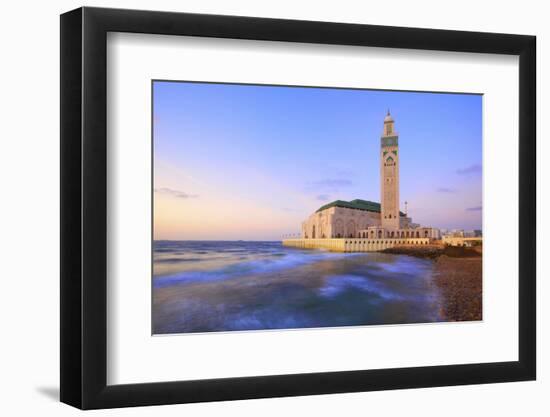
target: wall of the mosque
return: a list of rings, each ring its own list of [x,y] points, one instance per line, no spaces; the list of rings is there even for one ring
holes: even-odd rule
[[[370,252],[379,251],[401,245],[426,245],[430,242],[429,238],[390,239],[365,239],[353,238],[325,239],[286,239],[281,243],[285,246],[306,249],[325,249],[336,252]]]

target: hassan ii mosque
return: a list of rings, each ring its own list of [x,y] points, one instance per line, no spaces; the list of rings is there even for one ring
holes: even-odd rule
[[[440,234],[438,229],[430,227],[424,227],[412,222],[411,218],[399,210],[400,204],[399,177],[399,162],[400,156],[398,142],[398,135],[394,129],[394,121],[389,111],[385,117],[380,149],[380,203],[357,199],[350,201],[337,200],[322,206],[302,223],[300,239],[288,239],[283,241],[284,245],[288,246],[314,248],[319,247],[337,250],[369,251],[382,249],[399,244],[427,244],[430,239],[440,238]]]

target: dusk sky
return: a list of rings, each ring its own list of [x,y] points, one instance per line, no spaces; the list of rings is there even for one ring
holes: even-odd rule
[[[400,157],[400,189],[401,211],[408,201],[408,213],[416,223],[439,228],[482,229],[482,99],[481,95],[396,92],[388,91],[170,82],[154,82],[154,238],[186,240],[280,240],[283,234],[299,233],[301,222],[322,205],[337,199],[345,200],[360,199],[380,202],[379,153],[383,122],[387,109],[391,111],[399,137]]]

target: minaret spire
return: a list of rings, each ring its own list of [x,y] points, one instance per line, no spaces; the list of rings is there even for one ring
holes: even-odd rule
[[[384,119],[384,127],[381,139],[380,160],[381,200],[381,224],[384,229],[389,230],[394,230],[399,229],[400,225],[399,200],[399,162],[398,141],[398,136],[394,129],[394,120],[388,108],[387,113]]]

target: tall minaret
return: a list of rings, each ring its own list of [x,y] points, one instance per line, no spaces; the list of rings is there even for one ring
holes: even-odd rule
[[[384,129],[381,138],[381,148],[380,152],[381,170],[381,223],[383,228],[390,229],[399,229],[399,166],[398,143],[398,136],[394,129],[394,121],[388,109],[387,115],[384,120]]]

